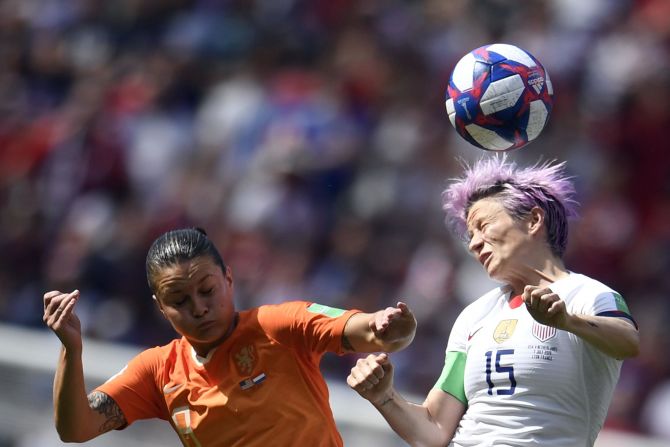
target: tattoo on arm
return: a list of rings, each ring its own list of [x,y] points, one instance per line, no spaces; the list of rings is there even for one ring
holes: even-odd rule
[[[587,321],[587,322],[590,326],[598,328],[597,327],[599,326],[595,323],[590,321]]]
[[[90,408],[105,416],[105,422],[99,427],[99,431],[101,434],[126,425],[127,423],[125,417],[119,407],[113,399],[103,392],[95,391],[88,395],[88,400]]]
[[[387,396],[383,401],[379,403],[379,406],[382,407],[389,403],[389,402],[393,401],[393,395],[389,395],[391,396]]]

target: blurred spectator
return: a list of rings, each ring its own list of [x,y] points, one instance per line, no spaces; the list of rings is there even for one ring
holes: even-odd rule
[[[80,285],[85,298],[80,311],[88,336],[145,345],[162,344],[172,333],[158,318],[142,273],[147,244],[159,233],[174,226],[197,225],[206,228],[235,272],[238,307],[243,308],[294,298],[315,299],[336,306],[372,309],[405,298],[415,310],[420,323],[415,343],[397,357],[399,384],[411,393],[424,394],[437,378],[426,375],[440,366],[413,366],[443,349],[454,317],[480,290],[488,289],[460,241],[453,240],[444,227],[439,197],[446,180],[459,172],[458,157],[472,160],[482,154],[456,136],[444,112],[444,89],[453,64],[468,50],[497,41],[514,43],[531,50],[551,73],[557,100],[549,126],[536,144],[510,155],[527,163],[542,158],[562,158],[577,178],[583,218],[573,233],[566,264],[610,284],[625,295],[648,346],[638,359],[626,362],[607,424],[633,431],[660,433],[667,421],[649,416],[666,407],[670,365],[656,353],[666,352],[670,338],[659,317],[670,289],[667,271],[670,266],[670,152],[665,141],[670,122],[670,17],[667,0],[592,0],[523,2],[519,0],[388,2],[306,1],[123,0],[107,4],[74,0],[0,0],[0,265],[0,320],[41,328],[41,295],[44,290]],[[326,373],[343,380],[353,357],[325,360]]]

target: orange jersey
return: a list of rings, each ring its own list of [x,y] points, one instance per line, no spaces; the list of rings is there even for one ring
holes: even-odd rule
[[[295,301],[277,305],[269,305],[246,311],[240,312],[237,326],[228,338],[204,358],[198,356],[185,338],[177,339],[167,345],[146,350],[131,360],[123,370],[96,389],[112,397],[122,411],[128,424],[140,419],[159,418],[169,421],[186,447],[258,446],[343,446],[342,440],[337,430],[329,403],[327,386],[320,372],[319,364],[324,352],[343,353],[342,336],[346,322],[356,311],[344,311],[306,302]]]

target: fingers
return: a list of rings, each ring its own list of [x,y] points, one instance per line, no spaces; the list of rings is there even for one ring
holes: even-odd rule
[[[53,329],[57,329],[71,314],[74,307],[79,297],[79,290],[75,290],[70,293],[64,293],[57,291],[53,291],[49,292],[44,295],[44,311],[43,320],[47,325]]]
[[[540,312],[546,312],[550,305],[555,301],[561,299],[550,288],[542,288],[534,286],[526,286],[522,295],[522,297],[528,309]]]
[[[550,304],[546,312],[548,317],[551,318],[556,316],[564,312],[565,312],[566,307],[565,306],[565,302],[561,300],[558,300]]]
[[[45,293],[43,298],[45,302],[58,295],[62,293],[59,291],[50,291],[46,293]]]
[[[347,382],[349,386],[360,392],[371,390],[380,383],[385,376],[390,370],[391,366],[387,354],[383,353],[377,355],[371,354],[364,358],[358,359],[356,365],[351,369],[351,373],[347,378]]]
[[[543,324],[556,325],[560,326],[562,319],[561,314],[566,314],[566,308],[565,303],[558,295],[548,288],[542,288],[535,286],[525,286],[522,296],[528,311],[535,320]]]
[[[412,317],[412,314],[407,305],[403,302],[397,302],[397,307],[388,307],[381,312],[379,312],[375,315],[374,328],[377,332],[383,332],[386,330],[393,320],[404,317]]]
[[[398,300],[396,307],[402,311],[400,312],[404,315],[408,315],[412,313],[411,312],[409,309],[409,308],[406,303],[399,301]]]

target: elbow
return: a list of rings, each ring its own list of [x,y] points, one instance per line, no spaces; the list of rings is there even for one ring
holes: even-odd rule
[[[628,354],[626,358],[630,358],[637,357],[640,353],[640,346],[639,337],[636,331],[635,336],[635,337],[631,344],[627,353]]]
[[[396,341],[391,343],[383,343],[382,348],[383,352],[396,352],[401,350],[405,348],[411,344],[414,338],[414,332],[412,334],[401,340]]]
[[[636,357],[639,355],[640,351],[639,333],[636,330],[628,339],[625,345],[616,353],[615,357],[618,359],[623,360]]]
[[[68,429],[57,424],[56,429],[60,440],[64,443],[83,443],[93,438],[92,436],[87,436],[83,433]]]
[[[630,345],[626,351],[624,359],[637,357],[638,356],[640,352],[640,348],[639,339],[640,338],[636,337],[635,340],[630,343]]]
[[[60,431],[58,431],[60,441],[64,443],[82,443],[86,441],[85,439],[81,439],[69,433],[64,433]]]
[[[627,354],[628,354],[626,358],[630,358],[639,356],[640,350],[640,344],[639,333],[637,329],[631,333],[631,337]]]
[[[636,357],[639,353],[639,347],[630,347],[619,351],[612,356],[614,357],[618,360],[624,360]]]
[[[406,439],[407,443],[412,447],[441,447],[447,445],[450,441],[450,439],[434,439],[428,440]]]

